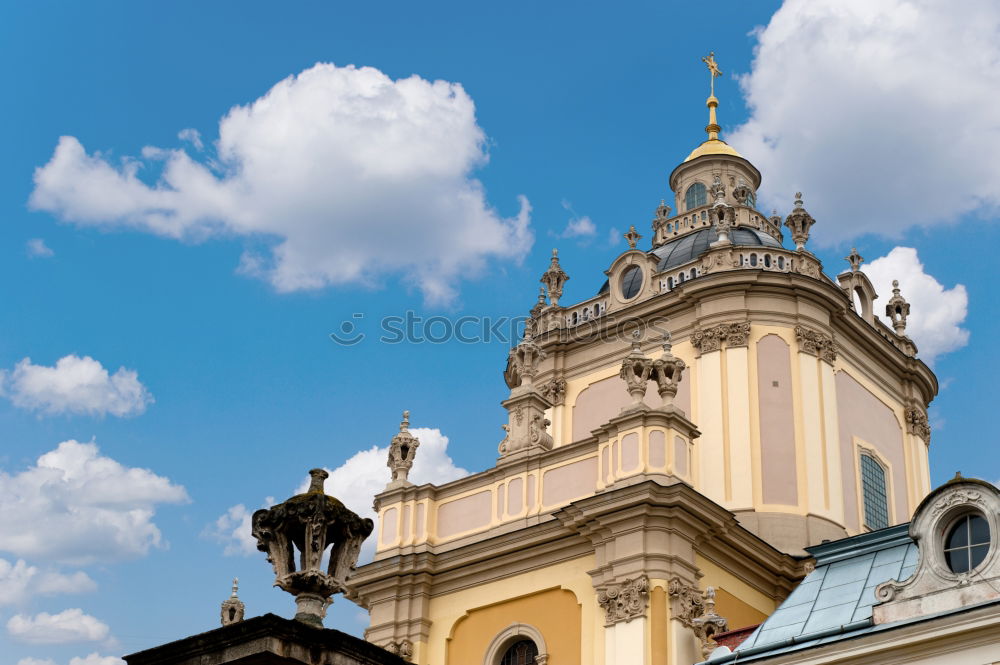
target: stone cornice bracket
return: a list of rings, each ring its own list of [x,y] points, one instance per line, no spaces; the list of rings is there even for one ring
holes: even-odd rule
[[[723,344],[731,348],[748,346],[751,325],[745,321],[719,324],[708,328],[695,328],[691,336],[691,343],[695,348],[699,357],[703,354],[718,351],[722,348]]]
[[[813,355],[831,364],[837,359],[838,347],[832,335],[808,328],[798,324],[794,329],[797,343],[800,351]]]
[[[641,332],[637,329],[632,334],[631,351],[623,360],[619,375],[626,384],[627,390],[632,399],[632,403],[622,409],[621,414],[642,410],[649,408],[643,402],[648,382],[653,370],[653,361],[645,356],[641,350]]]
[[[390,482],[387,489],[403,486],[413,485],[408,479],[408,473],[412,466],[415,459],[416,451],[420,444],[419,440],[408,431],[409,421],[409,411],[403,411],[402,420],[397,434],[392,438],[389,450],[387,464],[392,474]]]
[[[628,622],[633,619],[645,616],[648,604],[649,590],[649,582],[647,577],[644,575],[633,579],[629,578],[620,583],[603,586],[598,591],[597,598],[598,604],[605,610],[605,626],[611,626],[620,622]]]
[[[929,446],[931,439],[931,429],[929,423],[928,417],[925,410],[917,406],[909,406],[905,412],[905,417],[907,432],[912,435],[920,437]]]
[[[795,193],[794,210],[786,217],[785,224],[791,231],[792,239],[796,246],[797,251],[804,251],[809,237],[809,233],[811,226],[816,222],[805,209],[804,210],[801,192]]]
[[[550,302],[553,307],[557,307],[560,298],[563,292],[563,288],[569,277],[563,270],[559,264],[558,253],[558,249],[553,249],[550,265],[546,272],[542,275],[540,280],[543,285],[547,289]]]

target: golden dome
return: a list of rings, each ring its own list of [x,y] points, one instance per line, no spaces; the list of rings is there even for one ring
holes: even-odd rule
[[[686,163],[698,157],[706,155],[728,155],[742,158],[742,156],[733,148],[725,142],[719,139],[708,139],[691,152],[684,161]]]

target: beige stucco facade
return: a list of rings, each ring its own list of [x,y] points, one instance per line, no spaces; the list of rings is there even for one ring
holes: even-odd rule
[[[595,296],[577,304],[558,304],[565,276],[556,256],[543,277],[551,302],[535,305],[524,341],[511,354],[507,369],[510,418],[495,467],[441,486],[395,482],[377,498],[376,559],[351,577],[351,596],[371,612],[367,639],[386,646],[407,643],[414,663],[497,665],[505,645],[530,638],[548,665],[684,665],[700,661],[712,630],[753,626],[769,615],[807,571],[804,547],[867,530],[859,456],[874,459],[883,473],[888,523],[906,522],[929,489],[927,406],[937,392],[936,380],[908,338],[871,317],[873,290],[856,267],[833,281],[804,247],[812,221],[800,203],[786,220],[797,249],[782,247],[781,218],[765,216],[752,206],[762,176],[731,148],[713,154],[715,142],[675,169],[668,180],[678,214],[661,204],[653,221],[652,249],[638,249],[635,229],[627,237],[632,246],[607,266],[608,286]],[[664,258],[694,236],[711,232],[714,242],[681,262]],[[687,190],[698,183],[711,197],[688,206]],[[668,368],[681,368],[684,377],[676,383]]]

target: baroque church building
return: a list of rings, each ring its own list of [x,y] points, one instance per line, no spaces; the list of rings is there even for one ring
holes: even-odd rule
[[[885,306],[892,328],[875,318],[876,294],[854,250],[844,271],[831,278],[807,246],[812,219],[799,194],[785,219],[756,208],[762,176],[750,161],[720,139],[714,92],[708,99],[707,137],[669,174],[670,204],[660,203],[645,238],[632,226],[627,247],[604,271],[607,281],[593,296],[579,303],[560,302],[567,274],[554,251],[522,341],[511,351],[505,372],[508,416],[495,467],[443,485],[413,485],[406,478],[419,444],[403,424],[390,449],[391,483],[374,499],[378,515],[375,559],[351,574],[348,595],[371,613],[366,639],[420,665],[688,665],[755,645],[758,659],[767,655],[768,635],[787,641],[810,633],[809,614],[792,629],[767,624],[799,584],[840,561],[894,547],[892,575],[915,563],[916,548],[906,526],[929,492],[927,407],[938,391],[937,380],[905,333],[909,307],[897,287]],[[858,597],[850,614],[840,625],[857,621]],[[708,57],[713,83],[719,69]]]

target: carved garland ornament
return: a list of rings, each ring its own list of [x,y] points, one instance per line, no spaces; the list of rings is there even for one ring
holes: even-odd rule
[[[646,575],[635,579],[626,579],[623,583],[610,585],[600,589],[598,593],[598,603],[604,609],[606,617],[606,627],[623,621],[627,622],[644,615],[648,604],[648,596],[649,584]]]
[[[796,325],[795,330],[796,340],[799,346],[800,351],[816,356],[827,362],[832,363],[836,360],[838,348],[836,343],[831,335],[810,329],[800,325]]]
[[[727,347],[744,347],[748,345],[750,322],[733,322],[720,324],[706,329],[696,328],[693,333],[691,339],[692,345],[702,354],[721,350],[723,341]]]
[[[560,405],[564,403],[567,384],[565,380],[559,376],[551,380],[540,389],[541,394],[546,399],[554,406]]]

